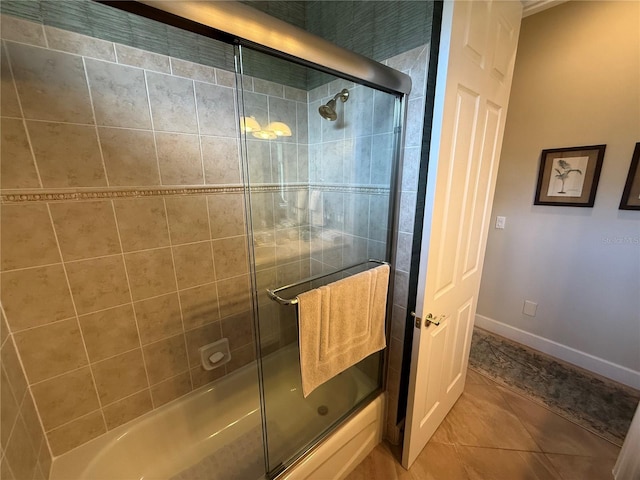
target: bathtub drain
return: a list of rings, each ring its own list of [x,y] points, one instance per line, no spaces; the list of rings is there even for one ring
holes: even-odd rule
[[[317,411],[319,415],[323,416],[327,415],[329,410],[327,406],[323,405],[322,405],[318,407]]]

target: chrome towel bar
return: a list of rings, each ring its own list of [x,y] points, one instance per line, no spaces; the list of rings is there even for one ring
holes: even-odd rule
[[[278,292],[301,285],[305,283],[317,280],[349,270],[353,268],[359,267],[370,263],[374,263],[380,265],[388,265],[388,262],[372,259],[340,269],[327,274],[318,275],[304,279],[300,281],[271,290],[272,289],[267,289],[267,293],[270,298],[282,305],[288,306],[289,305],[294,305],[298,303],[298,299],[295,298],[290,299],[279,297]]]

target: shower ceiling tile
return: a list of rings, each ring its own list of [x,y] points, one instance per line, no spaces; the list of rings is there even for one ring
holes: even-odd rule
[[[123,260],[121,255],[105,257],[66,263],[66,269],[78,314],[85,314],[130,302],[129,290]]]
[[[153,122],[155,130],[185,133],[198,133],[195,104],[193,81],[186,79],[147,71],[146,75]]]
[[[0,220],[0,254],[2,270],[21,268],[57,263],[61,261],[46,204],[35,204],[33,205],[3,205]]]
[[[125,254],[125,259],[132,296],[135,301],[176,291],[176,283],[173,262],[170,248],[162,248],[160,249],[144,251],[136,253]]]
[[[110,186],[147,186],[160,185],[160,180],[153,135],[152,131],[118,129],[110,128],[100,128],[99,133],[104,161]]]
[[[28,328],[46,324],[58,320],[69,318],[75,315],[62,264],[2,273],[0,282],[2,303],[9,324],[13,332]]]
[[[200,141],[198,135],[189,135],[169,133],[156,133],[155,135],[161,179],[163,185],[202,185],[204,182],[200,146]]]
[[[166,197],[165,201],[170,234],[172,244],[175,245],[206,240],[210,239],[207,200],[206,196],[194,195],[192,196],[184,196]]]
[[[82,58],[78,56],[25,45],[8,42],[7,46],[14,76],[21,79],[17,87],[25,117],[29,119],[49,120],[87,124],[93,124],[94,121]]]
[[[91,126],[28,121],[27,125],[41,180],[44,187],[98,187],[107,185],[95,129]]]
[[[111,201],[92,201],[90,202],[77,202],[55,203],[50,204],[51,213],[62,255],[66,261],[82,259],[121,253],[120,242]]]
[[[126,252],[150,249],[169,245],[169,233],[163,198],[159,197],[125,199],[113,200],[123,250]]]
[[[219,319],[218,299],[218,295],[215,283],[204,285],[180,291],[179,293],[182,311],[184,329],[189,330],[215,321]]]
[[[91,59],[85,59],[97,125],[108,126],[150,129],[151,125],[144,72],[139,69]]]
[[[132,305],[124,305],[91,314],[80,316],[79,321],[90,362],[95,362],[133,349],[139,346],[140,342]]]

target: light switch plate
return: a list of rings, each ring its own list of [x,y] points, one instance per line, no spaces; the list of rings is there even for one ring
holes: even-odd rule
[[[504,216],[497,216],[496,219],[495,228],[498,229],[504,229],[505,227],[506,221],[506,217]]]
[[[533,317],[535,317],[538,304],[534,302],[526,300],[525,300],[523,308],[523,314]]]

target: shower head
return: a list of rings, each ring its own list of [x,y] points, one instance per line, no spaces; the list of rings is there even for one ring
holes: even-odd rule
[[[330,100],[324,105],[320,106],[318,110],[320,115],[324,118],[331,121],[335,121],[337,119],[336,106],[337,99],[340,99],[343,103],[347,101],[349,97],[349,92],[346,88],[337,94]]]

